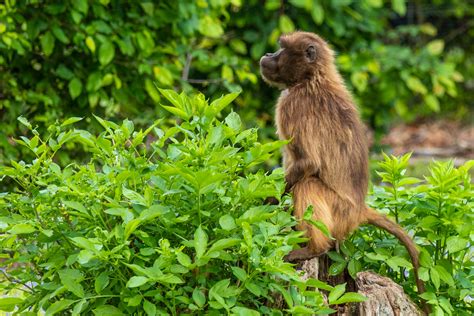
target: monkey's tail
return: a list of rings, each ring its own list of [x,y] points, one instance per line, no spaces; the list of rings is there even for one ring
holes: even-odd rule
[[[414,269],[414,274],[419,294],[425,293],[425,289],[424,282],[418,277],[419,262],[419,252],[416,247],[416,245],[412,238],[397,224],[389,219],[385,216],[372,209],[367,207],[366,210],[366,218],[368,223],[383,229],[394,235],[406,248],[411,258]],[[429,308],[423,299],[423,305],[425,312],[430,313]]]

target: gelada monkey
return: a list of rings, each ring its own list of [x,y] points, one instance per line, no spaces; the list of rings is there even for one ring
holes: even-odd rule
[[[368,184],[368,150],[364,128],[353,100],[334,64],[334,54],[325,41],[313,33],[295,32],[280,37],[280,48],[277,52],[265,54],[260,61],[261,75],[266,82],[283,90],[276,105],[276,118],[277,132],[280,139],[291,140],[284,148],[284,165],[287,190],[293,192],[295,215],[300,221],[309,205],[313,205],[313,218],[323,222],[337,241],[342,240],[352,231],[360,225],[368,223],[384,229],[395,236],[405,245],[412,260],[419,293],[424,292],[424,283],[418,278],[419,254],[414,242],[400,226],[367,206],[365,200]],[[305,260],[323,254],[333,246],[333,241],[312,225],[301,221],[297,228],[306,232],[309,238],[308,247],[294,250],[286,257],[288,261]]]

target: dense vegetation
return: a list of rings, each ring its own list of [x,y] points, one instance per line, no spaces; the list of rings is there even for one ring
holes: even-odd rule
[[[21,315],[71,313],[75,315],[184,314],[321,314],[333,312],[334,304],[364,300],[358,293],[346,293],[344,284],[332,287],[318,280],[301,281],[298,272],[281,258],[305,239],[292,228],[297,223],[291,215],[291,198],[281,195],[284,187],[283,171],[277,166],[282,142],[274,141],[273,108],[277,93],[258,78],[258,60],[263,53],[276,49],[278,36],[297,29],[316,32],[328,40],[337,53],[337,63],[360,108],[364,120],[379,136],[395,121],[437,115],[458,119],[470,117],[474,95],[474,4],[461,0],[225,0],[169,1],[67,0],[4,0],[0,4],[0,311],[22,311]],[[474,193],[469,171],[473,164],[472,160],[457,168],[450,162],[433,162],[423,180],[406,175],[410,155],[400,157],[386,156],[378,167],[378,184],[373,186],[367,203],[392,217],[410,232],[422,251],[420,275],[428,290],[424,295],[435,315],[471,315],[474,284],[472,253]],[[357,231],[341,247],[340,253],[330,252],[332,275],[347,269],[352,276],[368,268],[394,279],[419,303],[407,253],[394,237],[370,226]],[[276,195],[280,205],[263,206],[264,199]],[[211,102],[196,91],[202,91],[206,97],[225,95]],[[325,303],[320,289],[330,293]],[[227,106],[234,101],[234,112]]]
[[[203,95],[188,96],[163,89],[163,94],[172,104],[163,108],[181,118],[181,123],[166,124],[159,120],[145,130],[136,130],[132,121],[124,120],[121,125],[96,117],[104,131],[97,136],[85,130],[70,128],[81,118],[71,118],[52,127],[46,136],[41,136],[25,118],[19,118],[32,135],[17,141],[36,155],[30,162],[13,162],[11,167],[1,167],[0,175],[15,180],[14,191],[2,193],[0,203],[0,243],[8,269],[2,278],[0,290],[18,296],[0,299],[0,310],[45,310],[48,316],[68,308],[73,314],[120,315],[143,311],[148,315],[160,313],[178,314],[209,313],[219,315],[225,312],[239,315],[331,313],[318,289],[329,290],[329,305],[364,300],[358,293],[345,293],[345,284],[332,287],[318,280],[301,281],[293,266],[282,259],[296,244],[305,240],[294,230],[295,220],[286,209],[288,200],[280,196],[284,188],[283,173],[280,168],[267,173],[258,167],[284,145],[281,141],[260,143],[256,129],[244,129],[238,113],[230,112],[222,121],[215,118],[238,94],[228,94],[208,104]],[[420,277],[427,282],[427,292],[422,296],[431,304],[436,315],[468,315],[473,311],[469,296],[473,292],[472,252],[469,246],[473,223],[474,192],[468,171],[473,162],[457,169],[450,163],[434,163],[426,181],[405,176],[409,155],[400,158],[386,157],[379,174],[386,185],[373,187],[371,204],[393,215],[395,220],[411,231],[422,250]],[[362,269],[372,268],[395,279],[417,300],[410,263],[405,248],[391,236],[372,228],[360,231],[341,246],[342,253],[329,253],[334,262],[330,274],[339,274],[346,266],[352,277]],[[56,154],[71,146],[82,148],[90,157],[87,163],[61,166],[54,162]],[[265,198],[275,196],[282,202],[277,206],[264,205]],[[154,140],[147,144],[143,141],[151,134]]]
[[[337,62],[348,84],[352,88],[367,123],[380,132],[396,118],[411,120],[418,116],[438,112],[464,117],[474,95],[472,80],[474,73],[473,46],[474,40],[474,4],[460,0],[405,1],[355,0],[267,0],[156,1],[80,0],[59,1],[33,0],[6,0],[0,7],[0,131],[0,152],[8,159],[18,156],[17,147],[11,146],[11,138],[18,127],[16,119],[21,114],[42,130],[61,117],[84,116],[88,119],[82,126],[97,126],[90,113],[115,120],[130,117],[141,127],[166,114],[157,104],[161,97],[154,88],[154,82],[160,87],[189,91],[197,88],[207,96],[244,90],[236,102],[245,124],[269,127],[276,91],[266,87],[258,78],[258,61],[263,52],[275,50],[279,34],[299,29],[318,32],[332,44],[338,55]],[[262,133],[272,139],[273,131],[262,129]]]

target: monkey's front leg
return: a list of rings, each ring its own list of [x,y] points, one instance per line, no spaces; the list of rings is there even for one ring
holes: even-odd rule
[[[285,193],[290,193],[294,185],[304,177],[305,173],[304,169],[300,163],[293,163],[292,165],[285,170],[286,175],[285,176],[286,185],[285,188]]]

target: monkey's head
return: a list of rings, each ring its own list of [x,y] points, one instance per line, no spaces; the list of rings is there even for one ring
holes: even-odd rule
[[[315,34],[307,32],[296,32],[287,34],[281,36],[279,40],[280,49],[274,53],[266,53],[260,60],[260,68],[263,79],[268,83],[279,88],[287,88],[313,79],[334,63],[333,53],[325,41]]]

